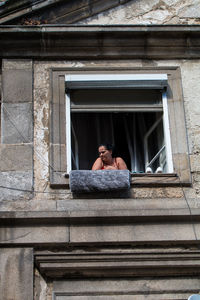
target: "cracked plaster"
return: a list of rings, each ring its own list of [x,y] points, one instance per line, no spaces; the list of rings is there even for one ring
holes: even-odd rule
[[[46,281],[44,280],[36,268],[35,270],[35,274],[34,291],[34,300],[47,300],[47,297],[48,289]]]
[[[111,24],[126,24],[124,25],[133,24],[142,24],[140,25],[149,24],[200,24],[200,7],[199,0],[147,0],[135,0],[125,4],[112,9],[92,17],[79,22],[78,24],[84,25],[87,24],[89,25],[102,24],[106,25]]]

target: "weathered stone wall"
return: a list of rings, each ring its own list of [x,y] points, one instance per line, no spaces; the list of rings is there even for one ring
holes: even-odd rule
[[[1,300],[10,299],[32,300],[33,288],[33,250],[30,248],[17,248],[13,249],[5,248],[0,248],[0,262],[1,266],[0,271],[1,280],[0,282]]]
[[[199,238],[199,222],[193,224],[190,213],[196,213],[200,207],[200,125],[199,121],[200,109],[199,101],[200,89],[200,60],[149,60],[75,61],[64,61],[18,60],[3,60],[2,71],[2,120],[0,152],[0,211],[10,211],[9,220],[1,227],[0,238],[1,246],[5,247],[0,251],[1,275],[2,280],[0,286],[3,299],[29,300],[51,300],[53,288],[62,291],[62,282],[52,283],[40,274],[38,264],[35,270],[33,297],[33,254],[38,256],[37,251],[44,251],[43,256],[48,255],[50,250],[56,255],[60,248],[61,256],[64,252],[89,254],[91,250],[100,254],[102,244],[107,243],[109,246],[106,252],[114,253],[114,243],[126,243],[137,251],[142,244],[149,247],[153,253],[162,248],[166,254],[177,251],[183,254],[186,248],[193,253],[195,244]],[[50,144],[50,134],[49,130],[50,116],[51,84],[51,69],[94,67],[150,67],[165,67],[176,66],[180,67],[181,73],[189,152],[191,165],[192,187],[132,187],[129,197],[124,199],[112,198],[105,194],[105,199],[84,199],[80,197],[74,199],[69,189],[51,189],[49,182],[50,175],[49,171],[51,167],[49,158]],[[92,18],[81,24],[199,24],[199,2],[190,0],[186,1],[155,0],[151,1],[135,1]],[[175,299],[174,290],[178,291],[176,295],[178,299],[187,299],[191,292],[199,292],[199,278],[194,276],[177,278],[174,276],[153,280],[149,278],[138,280],[136,288],[133,280],[124,280],[93,280],[93,284],[88,281],[65,281],[63,285],[68,291],[77,292],[77,286],[90,292],[96,289],[102,292],[102,284],[105,292],[103,300],[109,287],[108,294],[116,291],[115,286],[121,291],[135,288],[140,291],[144,289],[148,295],[153,289],[155,293],[151,299],[158,295],[159,299],[166,299],[166,295],[159,296],[158,291],[164,294],[168,288],[168,298]],[[127,211],[122,224],[117,222],[112,224],[100,220],[98,224],[74,224],[74,220],[81,219],[100,218],[103,213],[105,218],[110,221],[111,212],[117,211],[123,220],[122,211]],[[177,250],[168,248],[177,241],[184,245]],[[128,224],[126,219],[129,212],[135,212]],[[81,251],[80,243],[90,245]],[[152,248],[152,241],[157,243],[157,249]],[[197,265],[197,260],[194,255],[192,264]],[[179,220],[176,220],[176,213],[182,214]],[[35,213],[29,218],[27,211]],[[126,250],[122,247],[118,252],[122,253]],[[130,294],[127,299],[134,298]],[[114,213],[111,219],[116,219]],[[77,295],[70,297],[76,299]],[[183,220],[186,215],[187,221]],[[78,252],[75,245],[79,247]],[[166,221],[162,220],[163,215]],[[174,215],[174,219],[169,218]],[[139,219],[138,223],[134,220]]]
[[[79,22],[79,24],[87,24],[91,25],[98,24],[126,24],[124,25],[133,24],[143,25],[148,24],[200,24],[200,4],[198,0],[188,0],[184,1],[180,0],[134,0],[118,7],[102,13],[98,15]]]
[[[2,66],[2,88],[1,121],[1,134],[0,157],[0,185],[2,186],[0,196],[1,206],[6,202],[32,198],[32,194],[28,191],[32,191],[33,179],[33,138],[32,97],[32,89],[33,85],[32,78],[32,60],[4,60]]]
[[[155,188],[141,187],[135,187],[131,190],[130,199],[127,199],[122,205],[120,200],[114,200],[116,207],[133,208],[138,206],[136,199],[141,199],[140,205],[146,203],[145,199],[152,199],[152,203],[156,203],[157,207],[161,207],[164,199],[174,199],[174,202],[170,200],[167,205],[185,205],[184,195],[186,195],[192,206],[199,207],[200,188],[199,183],[200,179],[199,158],[199,142],[200,134],[199,121],[198,117],[200,112],[199,100],[200,88],[196,83],[200,75],[200,60],[187,61],[183,60],[169,61],[153,61],[133,60],[133,61],[79,62],[47,62],[33,61],[34,85],[33,95],[34,101],[34,146],[34,172],[31,171],[32,161],[31,151],[33,145],[25,143],[21,140],[21,135],[15,135],[15,128],[10,120],[3,117],[3,129],[1,149],[1,154],[4,159],[1,160],[1,177],[6,179],[1,181],[2,186],[3,185],[29,191],[25,192],[14,190],[9,190],[1,188],[1,201],[0,206],[2,211],[11,210],[62,210],[87,209],[88,205],[95,209],[98,199],[91,204],[90,200],[81,199],[69,200],[73,198],[69,190],[64,189],[56,190],[49,187],[49,121],[50,115],[49,115],[51,91],[51,77],[50,79],[51,68],[65,68],[70,67],[77,68],[93,66],[120,67],[154,67],[179,66],[181,70],[184,102],[186,117],[187,134],[189,146],[189,153],[191,161],[192,180],[193,186],[188,188],[184,187],[184,191],[181,187],[159,187]],[[31,126],[29,120],[25,126],[30,110],[30,103],[20,104],[6,102],[6,109],[9,105],[13,108],[12,113],[12,117],[18,124],[18,129],[24,136]],[[111,199],[106,202],[102,200],[98,207],[112,207],[113,200]],[[17,119],[14,115],[17,111],[18,106],[23,116],[24,122],[22,118]],[[26,106],[27,113],[20,107],[24,105]],[[12,144],[7,143],[12,137]],[[6,76],[10,76],[6,68]],[[32,180],[34,192],[31,192],[32,184]],[[17,98],[10,93],[8,96]],[[33,174],[34,180],[31,179]],[[7,65],[11,66],[11,62]]]

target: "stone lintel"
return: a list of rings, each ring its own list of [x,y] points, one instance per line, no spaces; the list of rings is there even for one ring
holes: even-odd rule
[[[112,26],[71,26],[67,25],[55,26],[46,26],[0,26],[0,35],[1,41],[0,52],[0,56],[6,58],[12,57],[13,58],[43,58],[47,59],[51,58],[60,59],[114,59],[135,59],[195,59],[200,58],[200,25],[195,25],[191,26],[185,25],[157,25],[120,26],[116,25]],[[12,47],[9,46],[12,42]]]
[[[42,274],[49,278],[83,278],[106,277],[127,277],[158,276],[200,275],[200,250],[192,251],[168,252],[166,248],[164,254],[155,248],[153,254],[151,251],[144,253],[129,250],[129,251],[124,250],[120,252],[112,251],[114,252],[96,253],[92,252],[84,253],[58,253],[60,252],[50,253],[40,255],[39,253],[35,255],[35,261],[41,273]]]

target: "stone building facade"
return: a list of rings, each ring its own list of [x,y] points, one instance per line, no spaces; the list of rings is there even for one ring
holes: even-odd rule
[[[200,155],[200,104],[200,50],[199,1],[194,0],[180,1],[176,0],[150,1],[141,0],[85,1],[16,1],[0,1],[0,50],[1,60],[0,79],[1,101],[0,186],[0,279],[1,296],[3,300],[99,300],[188,299],[189,295],[200,293]],[[68,165],[70,152],[68,148],[69,118],[66,112],[68,89],[74,89],[67,85],[67,76],[89,76],[89,85],[94,82],[93,75],[113,75],[111,83],[114,95],[121,96],[116,84],[128,84],[114,76],[127,75],[131,81],[131,90],[135,91],[134,84],[140,78],[137,89],[152,92],[152,78],[156,78],[156,89],[167,97],[167,110],[168,130],[165,136],[169,137],[173,170],[160,173],[132,172],[131,177],[131,187],[129,191],[72,194],[69,187]],[[152,113],[161,114],[162,108],[153,101],[153,106],[148,106]],[[98,79],[95,86],[97,99],[102,80]],[[131,104],[130,110],[144,114],[142,110]],[[87,102],[79,113],[88,111]],[[75,91],[80,88],[75,81]],[[120,101],[120,106],[129,113]],[[116,113],[123,113],[119,107]],[[128,95],[128,87],[123,93]],[[164,83],[164,75],[168,77]]]

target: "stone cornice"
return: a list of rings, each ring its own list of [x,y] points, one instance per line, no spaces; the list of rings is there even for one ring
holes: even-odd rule
[[[52,211],[47,212],[41,211],[30,212],[28,211],[4,212],[0,212],[0,226],[20,226],[45,225],[49,226],[58,225],[93,225],[112,224],[114,225],[121,224],[151,223],[152,222],[161,224],[162,223],[169,223],[174,222],[185,223],[185,222],[189,223],[193,222],[198,224],[200,221],[200,209],[196,208],[176,208],[170,209],[164,208],[162,209],[138,209],[128,210],[124,209],[118,210],[95,210],[59,211],[54,212]]]
[[[155,249],[154,252],[148,251],[150,252],[130,251],[125,250],[121,252],[113,251],[113,253],[108,252],[100,253],[91,252],[85,253],[68,253],[60,252],[55,253],[51,252],[45,253],[41,252],[41,254],[38,252],[35,256],[36,265],[37,265],[42,275],[49,278],[72,278],[117,277],[127,277],[159,276],[200,275],[200,255],[199,250],[193,251],[177,251],[163,252]]]
[[[162,245],[166,244],[175,245],[194,245],[199,244],[199,232],[200,216],[199,209],[192,210],[186,209],[142,209],[134,210],[88,211],[54,212],[4,212],[0,213],[0,246],[20,246],[33,247],[40,246],[61,247],[67,245],[71,246],[80,245],[96,244],[113,245]]]
[[[191,26],[185,25],[177,26],[175,25],[139,26],[70,26],[66,25],[56,26],[0,26],[0,54],[1,58],[23,58],[52,59],[84,59],[88,60],[103,59],[196,59],[200,58],[200,25],[195,25]]]

